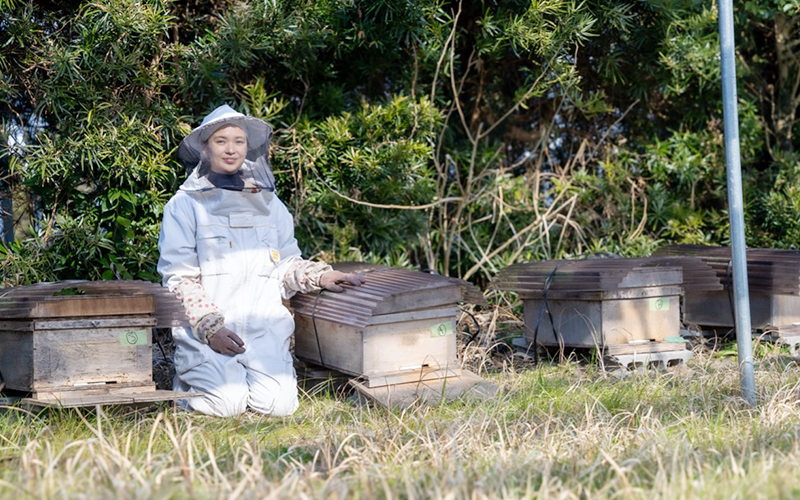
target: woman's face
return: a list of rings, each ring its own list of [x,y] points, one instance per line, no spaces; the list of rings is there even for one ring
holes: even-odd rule
[[[214,132],[203,146],[203,150],[210,162],[210,167],[211,171],[222,174],[231,174],[236,173],[245,161],[247,152],[247,136],[244,130],[235,125],[226,125]]]

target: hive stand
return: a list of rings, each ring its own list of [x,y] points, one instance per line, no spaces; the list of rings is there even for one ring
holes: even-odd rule
[[[298,294],[290,301],[295,313],[295,355],[303,361],[341,372],[352,377],[351,383],[359,392],[384,404],[402,406],[412,400],[431,402],[435,395],[446,398],[472,391],[487,395],[492,392],[480,377],[460,368],[457,356],[456,323],[459,312],[457,304],[468,298],[485,303],[483,296],[468,283],[460,280],[403,269],[366,265],[359,263],[346,263],[333,266],[344,272],[360,272],[367,282],[359,287],[347,287],[343,293]]]
[[[129,282],[105,282],[105,287],[95,284],[81,285],[86,282],[52,283],[3,290],[0,294],[0,369],[6,389],[31,394],[21,402],[32,407],[75,407],[102,404],[140,404],[195,396],[172,391],[156,390],[152,375],[152,328],[157,323],[155,294],[147,284],[133,285]],[[76,295],[59,295],[66,287]]]

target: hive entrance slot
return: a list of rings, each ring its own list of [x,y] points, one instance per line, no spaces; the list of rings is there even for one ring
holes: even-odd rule
[[[428,368],[430,366],[427,364],[423,364],[419,365],[405,366],[399,368],[400,371],[404,371],[419,370],[424,368]]]
[[[99,382],[78,382],[73,384],[73,387],[100,386],[117,384],[117,381],[101,381]]]

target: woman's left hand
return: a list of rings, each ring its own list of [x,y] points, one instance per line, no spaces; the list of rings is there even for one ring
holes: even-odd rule
[[[348,284],[354,286],[358,286],[365,283],[365,279],[357,274],[343,273],[339,271],[332,270],[325,273],[320,277],[319,284],[324,289],[334,292],[340,292],[344,291],[344,287],[339,283]]]

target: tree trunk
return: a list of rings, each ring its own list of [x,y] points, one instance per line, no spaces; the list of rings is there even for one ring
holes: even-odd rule
[[[23,239],[30,236],[30,228],[33,223],[34,217],[34,203],[29,191],[23,186],[19,184],[11,185],[11,198],[10,203],[12,208],[13,220],[12,222],[13,238],[18,239]]]
[[[8,243],[13,240],[13,230],[14,226],[13,221],[12,212],[11,191],[5,186],[0,184],[0,240],[4,243]]]
[[[792,130],[797,120],[797,110],[800,105],[800,51],[798,47],[800,40],[798,27],[800,23],[800,17],[792,17],[782,14],[775,14],[775,42],[777,71],[776,94],[773,101],[772,117],[777,151],[789,152],[793,150],[792,141],[793,137]]]

